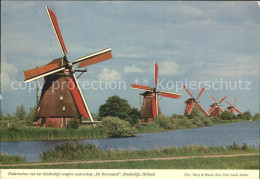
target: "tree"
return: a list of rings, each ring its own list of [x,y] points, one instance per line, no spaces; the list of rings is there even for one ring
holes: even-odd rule
[[[109,117],[107,116],[117,117],[121,119],[129,121],[132,125],[138,123],[140,116],[140,112],[135,108],[131,108],[127,100],[123,99],[116,95],[114,96],[112,96],[107,99],[105,104],[101,105],[99,109],[99,116],[102,118]]]
[[[255,115],[253,117],[254,120],[260,120],[260,113],[255,113]]]
[[[236,118],[236,116],[232,113],[226,110],[222,113],[221,114],[221,118],[224,120],[231,120]]]
[[[127,118],[130,111],[131,111],[131,107],[128,103],[127,100],[123,99],[116,95],[114,96],[112,96],[107,99],[105,104],[101,105],[99,109],[99,115],[100,117],[115,116],[119,117],[121,119]]]
[[[140,112],[137,108],[131,108],[130,112],[129,113],[127,118],[124,119],[127,121],[132,125],[138,124],[140,117],[141,113]]]
[[[26,116],[26,125],[30,125],[28,126],[32,125],[35,117],[36,109],[37,108],[34,104],[34,106],[30,107],[28,114]]]
[[[26,118],[26,112],[25,108],[23,104],[19,105],[21,106],[17,106],[15,114],[16,117],[21,120],[25,120]]]
[[[248,111],[247,111],[240,115],[240,118],[243,119],[250,120],[251,118],[252,117],[250,112]]]

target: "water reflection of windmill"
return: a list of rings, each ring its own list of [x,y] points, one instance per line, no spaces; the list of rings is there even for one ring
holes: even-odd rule
[[[36,123],[41,125],[57,127],[66,126],[67,122],[71,120],[74,116],[81,120],[81,117],[84,117],[88,119],[92,122],[94,122],[87,104],[85,100],[74,72],[79,72],[83,73],[87,71],[87,69],[83,70],[74,70],[72,66],[78,63],[78,68],[84,67],[107,60],[112,59],[111,48],[108,48],[92,54],[76,59],[75,62],[70,62],[66,55],[68,53],[59,28],[57,19],[55,14],[53,10],[47,7],[46,8],[47,12],[61,48],[63,55],[63,57],[52,60],[51,62],[43,66],[34,69],[28,70],[24,72],[25,80],[26,82],[30,82],[38,79],[44,77],[44,84],[42,90],[41,95],[37,109],[35,120]]]
[[[155,87],[153,88],[145,86],[135,84],[131,85],[132,88],[140,90],[145,90],[145,92],[144,93],[140,93],[141,96],[143,96],[143,102],[141,108],[141,122],[151,122],[153,119],[155,117],[159,114],[161,114],[161,110],[160,109],[158,96],[166,97],[171,98],[177,99],[178,98],[182,95],[180,94],[163,91],[159,91],[157,90],[158,80],[158,67],[157,63],[154,63],[154,73]]]
[[[206,88],[202,87],[197,97],[195,99],[193,96],[186,87],[184,84],[183,87],[191,97],[190,99],[189,97],[189,99],[185,101],[186,106],[184,114],[189,115],[194,108],[195,104],[201,112],[206,116],[208,116],[208,114],[199,103],[200,102],[196,100],[198,100],[205,89]]]
[[[221,103],[225,100],[226,96],[226,94],[218,103],[213,96],[208,93],[208,96],[212,99],[214,103],[210,105],[210,108],[208,114],[212,116],[220,116],[220,113],[224,112],[223,111],[223,110],[220,106]]]
[[[233,114],[234,114],[234,110],[235,111],[240,114],[242,114],[242,112],[236,108],[235,108],[237,97],[235,97],[234,101],[234,105],[233,105],[227,101],[224,101],[230,106],[226,108],[228,109],[227,110]]]

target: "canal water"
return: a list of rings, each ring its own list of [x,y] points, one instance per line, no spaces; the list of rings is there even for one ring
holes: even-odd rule
[[[90,143],[97,145],[100,149],[111,150],[109,149],[118,150],[136,150],[162,148],[175,146],[175,147],[195,145],[216,146],[226,146],[231,144],[235,142],[240,145],[246,143],[251,146],[259,147],[259,127],[260,121],[254,121],[250,122],[243,122],[230,124],[220,125],[195,129],[180,130],[167,132],[151,133],[139,134],[138,137],[124,138],[93,139],[91,140],[76,140],[85,144]],[[56,144],[61,144],[69,141],[67,139],[62,141],[30,141],[8,142],[1,142],[1,153],[7,153],[11,155],[16,155],[25,156],[28,162],[35,162],[40,161],[40,154],[45,150],[54,148]]]

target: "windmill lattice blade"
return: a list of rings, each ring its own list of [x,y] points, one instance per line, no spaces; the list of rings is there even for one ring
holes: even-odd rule
[[[197,106],[202,112],[205,116],[208,116],[208,114],[204,109],[199,103],[196,103]]]
[[[207,93],[210,98],[216,103],[216,101],[213,96],[212,96],[208,93]]]
[[[75,60],[77,61],[72,64],[79,63],[78,68],[84,67],[94,64],[108,60],[112,58],[112,52],[111,54],[112,49],[111,48],[107,48],[107,49],[102,50],[98,52],[85,56]]]
[[[161,96],[166,97],[177,99],[177,98],[181,97],[181,94],[173,93],[162,91],[157,91],[159,92]]]
[[[86,118],[91,120],[92,123],[93,121],[93,119],[89,109],[82,92],[76,78],[75,74],[73,74],[71,79],[70,77],[69,80],[69,87],[73,95],[74,99],[79,111],[83,117],[84,116]]]
[[[188,93],[193,99],[194,97],[193,96],[186,87],[184,84],[183,87]]]
[[[155,95],[152,99],[152,111],[153,117],[157,116],[157,106],[156,101],[156,97]]]
[[[231,103],[228,102],[228,101],[224,101],[231,106],[232,106]]]
[[[186,114],[188,114],[188,116],[191,112],[195,104],[193,100],[189,105],[186,110]]]
[[[158,80],[158,66],[156,62],[154,62],[154,71],[155,69],[154,73],[155,85],[157,88]]]
[[[50,63],[44,66],[43,66],[36,68],[25,71],[24,70],[25,82],[29,82],[43,77],[57,72],[65,69],[65,67],[63,65],[64,63],[62,58],[61,58],[54,60]]]
[[[202,87],[196,99],[200,99],[199,98],[205,89],[206,88]]]
[[[217,103],[219,104],[223,102],[225,100],[226,96],[226,95]]]
[[[235,108],[233,109],[240,114],[241,114],[243,113],[239,110]]]
[[[235,97],[234,102],[234,106],[235,106],[237,98],[238,97]]]
[[[71,77],[67,77],[69,88],[73,97],[79,112],[80,112],[81,115],[88,119],[90,118],[84,105],[83,100],[77,87],[74,81]]]
[[[145,86],[133,84],[132,86],[131,84],[131,88],[137,89],[141,90],[152,91],[152,88]]]
[[[210,115],[215,108],[217,106],[212,106],[209,111],[208,114]]]
[[[54,30],[60,45],[64,55],[66,54],[64,53],[68,54],[64,41],[61,34],[57,19],[55,14],[52,10],[47,7],[49,6],[46,6],[46,9],[48,14]]]
[[[219,106],[219,111],[222,112],[224,111],[219,105],[218,108]]]

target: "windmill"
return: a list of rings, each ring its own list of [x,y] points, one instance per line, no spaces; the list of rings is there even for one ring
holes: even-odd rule
[[[208,114],[202,107],[197,100],[198,100],[201,95],[205,89],[206,88],[202,87],[197,97],[195,99],[193,96],[186,87],[184,84],[183,87],[191,97],[190,99],[189,97],[189,99],[185,101],[186,105],[185,112],[183,113],[189,115],[193,109],[195,104],[201,112],[206,116],[208,116]]]
[[[91,114],[87,104],[85,100],[76,77],[75,72],[81,72],[82,75],[88,69],[80,70],[74,70],[72,65],[78,64],[78,68],[84,67],[107,60],[112,59],[111,47],[92,54],[76,59],[75,62],[70,62],[66,55],[68,53],[59,28],[57,19],[55,14],[53,10],[46,6],[46,9],[63,54],[61,58],[54,59],[49,63],[43,66],[35,68],[30,70],[24,71],[25,82],[30,82],[38,79],[44,77],[44,82],[42,90],[35,117],[34,123],[41,125],[47,126],[60,127],[65,126],[71,119],[75,117],[79,119],[79,120],[83,117],[90,120],[92,122],[94,122]]]
[[[235,97],[234,101],[234,105],[233,105],[227,101],[224,101],[230,106],[226,108],[228,109],[227,110],[233,114],[234,114],[234,110],[235,111],[240,114],[242,114],[242,112],[236,108],[235,108],[237,97]]]
[[[152,121],[154,117],[155,117],[159,114],[161,114],[161,111],[159,105],[159,101],[158,96],[166,97],[171,98],[177,99],[178,98],[182,95],[180,94],[162,91],[158,91],[157,89],[158,81],[158,67],[157,63],[154,62],[154,73],[155,87],[153,88],[145,86],[135,84],[131,85],[131,88],[145,91],[146,92],[142,93],[139,94],[143,96],[143,101],[141,109],[141,122],[150,122]]]
[[[212,116],[220,116],[220,113],[224,111],[223,110],[220,106],[221,103],[225,100],[226,96],[226,95],[218,102],[216,102],[215,98],[211,95],[208,93],[207,93],[209,97],[213,100],[214,103],[211,105],[210,104],[210,108],[208,114]]]

